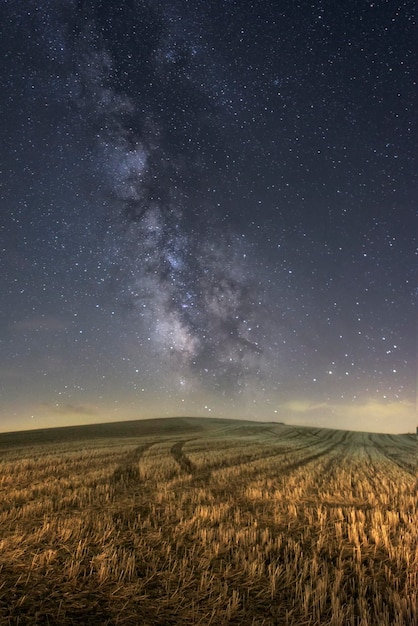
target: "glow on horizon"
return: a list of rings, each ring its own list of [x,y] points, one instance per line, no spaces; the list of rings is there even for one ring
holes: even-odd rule
[[[92,402],[76,403],[25,405],[10,410],[2,417],[0,432],[9,432],[63,427],[178,416],[197,417],[212,417],[267,422],[272,421],[283,422],[289,425],[396,434],[414,432],[418,418],[415,404],[410,401],[397,402],[366,399],[357,403],[344,403],[320,402],[303,398],[295,398],[282,403],[271,403],[267,406],[260,403],[236,405],[226,403],[219,398],[195,398],[189,401],[179,398],[163,402],[149,398],[141,402],[135,401],[117,402],[111,407]]]

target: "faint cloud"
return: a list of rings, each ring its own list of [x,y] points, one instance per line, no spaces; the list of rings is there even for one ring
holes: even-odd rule
[[[68,327],[69,321],[61,317],[41,315],[27,318],[17,321],[9,327],[11,330],[35,332],[43,331],[44,332],[58,332],[63,331]]]
[[[0,367],[0,380],[14,381],[12,380],[20,381],[24,379],[24,375],[22,373],[18,368],[6,367]]]
[[[351,405],[344,405],[344,411],[348,418],[353,419],[363,415],[365,420],[377,420],[382,421],[398,428],[407,420],[416,420],[416,408],[414,403],[409,401],[397,402],[385,401],[380,402],[375,400],[370,400],[359,406]]]
[[[315,412],[319,410],[329,409],[330,405],[323,403],[314,402],[307,400],[293,400],[284,404],[279,407],[283,410],[298,413],[310,413]]]
[[[298,423],[302,425],[314,425],[320,427],[354,430],[399,433],[415,430],[416,412],[415,402],[407,401],[399,402],[372,399],[357,403],[331,403],[310,401],[309,399],[296,399],[282,404],[277,407],[277,413],[283,418],[292,423]]]
[[[94,405],[86,403],[87,404],[74,404],[68,403],[62,404],[58,404],[43,403],[41,407],[51,413],[63,415],[67,416],[76,415],[81,415],[90,416],[99,414],[99,409]]]

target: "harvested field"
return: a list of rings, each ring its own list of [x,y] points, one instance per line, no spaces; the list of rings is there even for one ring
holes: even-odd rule
[[[417,441],[414,435],[395,436],[215,419],[177,418],[111,425],[0,435],[0,625],[48,624],[131,625],[233,624],[315,626],[407,626],[418,625],[418,522]]]

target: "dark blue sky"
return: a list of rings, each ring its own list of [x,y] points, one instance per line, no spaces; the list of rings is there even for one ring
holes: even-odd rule
[[[123,3],[23,0],[8,2],[0,2],[2,68],[0,98],[2,115],[0,249],[2,303],[0,307],[0,417],[2,430],[174,414],[245,417],[379,431],[405,431],[415,429],[417,333],[417,249],[416,8],[414,2],[270,2],[128,1]]]

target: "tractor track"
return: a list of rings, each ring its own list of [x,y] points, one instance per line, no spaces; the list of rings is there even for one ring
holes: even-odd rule
[[[134,449],[127,457],[123,463],[116,468],[111,478],[111,483],[127,488],[137,484],[140,480],[139,462],[146,451],[159,441],[153,441],[141,445]]]
[[[170,452],[174,459],[183,471],[187,472],[186,473],[194,475],[199,470],[195,465],[184,452],[183,449],[184,444],[191,440],[182,440],[184,441],[177,442],[171,446]]]

